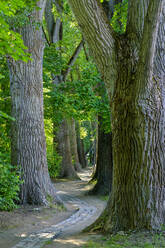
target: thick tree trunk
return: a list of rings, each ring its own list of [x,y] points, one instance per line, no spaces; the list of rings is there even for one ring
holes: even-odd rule
[[[98,117],[99,124],[98,127],[98,153],[97,158],[96,169],[95,178],[97,181],[96,185],[94,187],[89,193],[96,194],[106,195],[110,193],[112,188],[112,179],[113,169],[112,150],[112,133],[105,133],[103,129],[102,128],[101,121],[101,117]]]
[[[28,50],[32,55],[32,60],[27,63],[20,61],[15,61],[11,59],[8,61],[10,72],[11,97],[12,101],[12,116],[17,120],[12,123],[11,156],[12,164],[21,166],[23,184],[21,186],[20,197],[21,203],[26,204],[26,203],[39,204],[48,204],[48,198],[51,197],[57,202],[61,202],[56,195],[54,187],[51,182],[48,171],[46,155],[46,147],[44,130],[43,111],[43,96],[42,73],[43,48],[44,48],[42,37],[42,32],[41,28],[36,28],[33,24],[34,18],[36,22],[42,21],[42,13],[45,5],[45,1],[39,1],[38,4],[41,9],[32,13],[32,18],[31,23],[26,25],[20,30],[25,44],[28,48]]]
[[[127,62],[128,55],[124,43],[122,51],[123,60],[119,65],[118,80],[112,108],[113,122],[113,155],[115,167],[114,168],[113,193],[108,206],[109,217],[107,218],[105,229],[110,230],[113,224],[113,230],[122,230],[130,228],[148,228],[146,229],[159,228],[164,222],[164,217],[165,183],[164,179],[165,175],[165,162],[164,149],[165,141],[163,137],[165,130],[164,116],[165,114],[165,105],[164,107],[165,96],[163,87],[165,74],[162,70],[161,77],[154,68],[157,64],[157,59],[162,46],[159,42],[160,37],[162,37],[162,28],[158,36],[158,18],[161,14],[157,4],[150,4],[147,18],[152,18],[151,26],[145,25],[139,61],[135,74],[131,72],[129,65],[127,70],[123,71],[125,64],[131,63],[130,58]],[[130,55],[134,47],[132,45],[128,51]],[[157,52],[155,48],[157,45]]]
[[[69,130],[70,144],[71,148],[72,158],[74,165],[74,169],[75,167],[76,171],[80,172],[81,170],[81,165],[79,161],[78,153],[77,148],[77,142],[76,133],[75,124],[75,120],[72,118],[73,119],[69,120]]]
[[[69,0],[76,17],[93,54],[96,62],[106,84],[111,102],[112,119],[113,149],[113,180],[111,197],[104,213],[98,221],[99,227],[102,221],[102,228],[106,231],[113,231],[145,228],[149,229],[160,228],[164,221],[165,169],[165,155],[164,151],[165,143],[165,93],[164,89],[165,75],[165,71],[164,67],[165,61],[164,51],[165,33],[164,25],[165,15],[165,0],[159,0],[147,1],[139,0],[129,1],[127,34],[117,37],[107,23],[105,16],[98,1],[92,0],[83,0],[79,3],[75,0]]]
[[[60,156],[62,156],[61,168],[60,173],[60,177],[63,178],[79,178],[73,166],[72,162],[72,158],[70,144],[69,134],[69,130],[67,120],[63,120],[60,125],[59,129],[56,135],[57,143],[57,150]]]

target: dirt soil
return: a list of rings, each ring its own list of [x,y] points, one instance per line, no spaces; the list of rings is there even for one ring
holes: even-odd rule
[[[98,197],[92,196],[87,196],[86,193],[90,188],[91,186],[86,183],[90,180],[91,173],[92,173],[91,169],[87,169],[82,171],[79,175],[82,180],[72,181],[62,180],[54,183],[58,194],[61,196],[65,203],[67,210],[60,209],[54,208],[49,208],[34,206],[30,206],[22,207],[11,212],[0,212],[0,248],[11,248],[30,235],[30,234],[42,231],[43,229],[48,228],[59,223],[63,223],[63,221],[68,219],[72,219],[72,223],[71,223],[69,228],[61,233],[57,238],[49,240],[41,247],[48,248],[70,248],[83,247],[88,239],[94,238],[94,233],[93,235],[80,233],[83,229],[94,222],[105,208],[106,202],[102,200]],[[82,216],[80,222],[79,220],[80,216],[74,218],[76,212],[78,212],[78,208],[76,204],[68,199],[70,198],[77,199],[81,202],[94,207],[95,211],[86,219]],[[36,247],[34,246],[28,246],[31,247]]]

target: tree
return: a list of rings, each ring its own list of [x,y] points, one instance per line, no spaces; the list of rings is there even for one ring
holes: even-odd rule
[[[108,97],[106,93],[105,85],[103,82],[98,85],[98,91],[101,98],[100,110],[102,110],[98,114],[98,130],[97,147],[96,168],[95,172],[93,176],[92,180],[96,180],[96,183],[93,188],[89,193],[96,194],[107,195],[111,192],[112,186],[113,165],[112,152],[112,134],[110,124],[110,111],[108,101]]]
[[[75,127],[75,121],[73,118],[69,120],[69,131],[70,141],[71,151],[74,167],[76,170],[76,171],[80,172],[81,170],[81,165],[79,161],[77,146],[76,128]]]
[[[82,166],[82,168],[86,168],[87,166],[87,162],[84,149],[84,143],[82,138],[81,140],[80,133],[80,125],[78,121],[76,123],[76,127],[77,143],[77,147],[78,155],[80,163]]]
[[[41,0],[36,2],[39,8],[33,10],[28,16],[28,20],[23,25],[19,26],[18,30],[21,35],[25,45],[27,47],[32,59],[26,63],[21,60],[17,61],[10,57],[8,62],[10,73],[11,101],[12,99],[12,116],[16,119],[12,124],[11,139],[11,160],[13,165],[21,166],[22,179],[23,181],[20,192],[20,197],[21,203],[43,204],[47,205],[50,197],[58,204],[61,200],[56,195],[54,187],[51,182],[48,172],[46,154],[46,149],[43,116],[43,97],[42,74],[42,64],[44,43],[43,43],[41,23],[42,23],[43,12],[45,7],[46,0]]]
[[[145,1],[139,0],[128,0],[128,17],[126,31],[124,34],[117,34],[109,24],[108,20],[104,13],[100,3],[95,0],[84,0],[80,1],[72,0],[68,0],[76,17],[83,33],[84,37],[88,44],[106,85],[108,91],[110,102],[112,115],[113,153],[113,183],[111,196],[107,207],[101,218],[101,228],[107,231],[113,231],[145,228],[149,229],[160,228],[164,221],[164,175],[165,156],[164,153],[165,142],[164,138],[165,128],[165,121],[164,117],[165,111],[165,95],[163,90],[165,73],[164,68],[164,50],[163,45],[165,41],[165,31],[163,27],[165,20],[165,0],[149,0]]]
[[[57,149],[59,154],[62,158],[61,164],[60,177],[77,178],[78,178],[78,176],[73,166],[72,161],[72,156],[70,143],[69,130],[69,125],[68,121],[64,116],[63,119],[60,124],[57,131],[54,131],[54,143],[57,142]],[[57,13],[59,16],[55,19],[54,15],[52,12],[53,5],[53,1],[49,0],[46,5],[45,14],[45,19],[46,21],[49,40],[48,42],[49,46],[54,44],[57,52],[59,51],[59,56],[62,57],[61,45],[60,42],[62,43],[63,39],[63,25],[62,18],[63,6],[59,1],[55,1],[56,9],[57,9]],[[56,74],[52,74],[53,78],[52,80],[54,85],[58,85],[66,81],[68,75],[71,70],[71,68],[74,64],[81,50],[83,45],[83,41],[80,41],[80,42],[76,48],[72,55],[69,59],[69,61],[66,66],[66,68],[60,68],[60,73]],[[56,130],[57,128],[55,121],[54,124],[54,130]],[[54,117],[56,114],[54,110],[54,112]],[[78,163],[75,164],[78,165]]]
[[[94,187],[89,193],[95,194],[108,195],[110,191],[111,193],[112,181],[113,163],[112,156],[112,133],[110,132],[106,133],[102,126],[102,121],[103,121],[101,116],[99,116],[98,119],[99,124],[98,125],[98,151],[96,165],[96,171],[94,176],[94,180],[98,180],[97,181]]]

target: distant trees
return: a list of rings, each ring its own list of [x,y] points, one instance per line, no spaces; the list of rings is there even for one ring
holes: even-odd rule
[[[57,123],[53,122],[54,130],[57,129],[57,131],[54,131],[54,136],[53,141],[57,143],[57,148],[58,154],[62,157],[59,176],[63,178],[63,177],[74,178],[78,178],[78,177],[72,162],[72,155],[70,139],[74,138],[69,133],[69,123],[66,117],[64,116],[57,128]],[[48,34],[48,42],[49,46],[54,45],[55,49],[58,53],[61,58],[62,56],[62,43],[64,38],[63,35],[63,27],[65,23],[63,25],[62,16],[64,11],[63,6],[59,1],[55,1],[55,4],[58,15],[56,19],[52,11],[53,5],[53,1],[49,0],[46,5],[45,14],[46,25]],[[79,54],[82,48],[83,42],[81,41],[72,53],[73,53],[69,59],[68,64],[67,62],[66,68],[60,67],[58,74],[52,73],[52,82],[54,86],[56,86],[67,80],[67,77]],[[53,115],[56,115],[56,112],[54,110]],[[51,88],[54,92],[55,87]],[[78,166],[79,161],[75,164]]]
[[[97,70],[90,58],[80,32],[77,28],[77,24],[67,4],[63,4],[59,1],[48,0],[45,11],[45,22],[43,26],[46,40],[46,46],[44,58],[44,75],[46,80],[47,86],[44,86],[51,92],[45,93],[46,99],[46,106],[49,101],[48,107],[50,111],[50,104],[52,108],[51,116],[47,110],[45,114],[51,118],[53,125],[53,139],[55,150],[61,157],[60,169],[59,173],[60,177],[76,177],[75,171],[80,170],[80,164],[84,168],[88,165],[85,156],[88,149],[84,148],[84,143],[80,134],[81,132],[80,121],[86,120],[87,121],[95,120],[95,117],[100,109],[100,105],[103,108],[102,104],[100,104],[100,98],[96,91],[96,86],[101,79]],[[76,122],[76,135],[75,133],[74,122]],[[70,144],[68,141],[68,136],[70,139]],[[103,110],[106,112],[107,108]]]
[[[84,0],[80,1],[72,0],[68,0],[81,28],[85,39],[88,44],[99,69],[106,84],[110,102],[112,117],[112,128],[113,162],[114,166],[113,173],[112,193],[106,210],[98,221],[100,227],[106,231],[113,231],[145,228],[149,229],[160,228],[164,221],[164,174],[165,157],[164,152],[165,142],[164,138],[165,128],[165,105],[164,82],[165,72],[164,68],[165,60],[164,52],[165,32],[164,28],[165,16],[165,0],[149,0],[145,1],[139,0],[128,0],[128,17],[126,31],[123,35],[114,31],[106,17],[99,1],[93,0]]]
[[[80,172],[81,170],[81,165],[80,163],[78,154],[77,141],[76,128],[75,121],[72,117],[69,121],[69,129],[70,143],[72,158],[74,167],[76,171]]]
[[[90,58],[88,49],[84,43],[81,33],[77,28],[77,24],[66,1],[63,6],[60,1],[37,1],[38,8],[35,0],[28,3],[22,0],[18,2],[18,7],[15,2],[8,0],[0,6],[1,13],[0,20],[0,26],[9,31],[6,34],[0,29],[0,39],[2,40],[0,48],[0,62],[0,80],[3,80],[0,90],[0,94],[1,108],[0,117],[3,121],[1,126],[2,134],[0,138],[0,146],[4,148],[1,150],[7,152],[5,158],[0,155],[4,170],[1,174],[5,173],[5,168],[9,168],[8,174],[17,167],[21,172],[21,176],[22,182],[20,192],[20,202],[24,204],[28,203],[37,204],[48,204],[50,197],[57,203],[61,201],[56,195],[48,173],[47,162],[47,157],[51,177],[57,177],[58,174],[62,177],[77,178],[76,171],[80,171],[80,160],[83,168],[87,166],[86,154],[89,152],[92,142],[96,148],[95,130],[92,131],[90,123],[96,123],[96,114],[100,113],[104,114],[107,110],[107,103],[103,104],[97,92],[97,85],[101,79],[96,67]],[[19,182],[17,173],[14,172],[16,179],[13,193],[14,197],[17,195]],[[43,121],[43,100],[42,69],[44,78],[44,94],[45,120]],[[44,126],[45,121],[48,151],[46,159],[46,148]],[[12,166],[9,165],[10,141],[11,139],[11,154]],[[11,130],[5,118],[12,120],[11,126]],[[10,75],[10,85],[11,99],[9,96],[9,73]],[[12,104],[12,118],[8,116],[10,113],[11,102]],[[7,69],[5,58],[6,53],[7,55],[8,68]],[[43,60],[44,42],[46,46]],[[10,13],[9,6],[13,6]],[[45,10],[45,19],[42,18]],[[44,62],[44,67],[42,68],[42,62]],[[96,153],[95,147],[93,152]]]

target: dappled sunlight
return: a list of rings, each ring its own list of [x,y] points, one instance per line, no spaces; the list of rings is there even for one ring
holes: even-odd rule
[[[23,234],[17,235],[22,238],[28,237],[27,236],[27,234],[25,233],[21,233]]]
[[[54,237],[54,233],[44,232],[45,233],[41,233],[37,234],[37,237],[42,238],[46,239],[44,238],[49,239],[50,239]]]
[[[68,247],[66,248],[73,247],[73,244],[76,248],[76,246],[78,247],[82,247],[82,245],[83,245],[87,242],[82,239],[71,237],[73,238],[63,239],[56,239],[55,242],[57,244],[61,244],[61,248],[64,247]]]
[[[56,193],[61,195],[65,194],[64,195],[68,193],[65,191],[59,191],[61,190],[58,191],[57,189]]]
[[[91,179],[93,172],[93,167],[89,167],[91,168],[87,167],[89,168],[85,169],[78,173],[79,176],[82,181],[86,181],[87,182]]]

